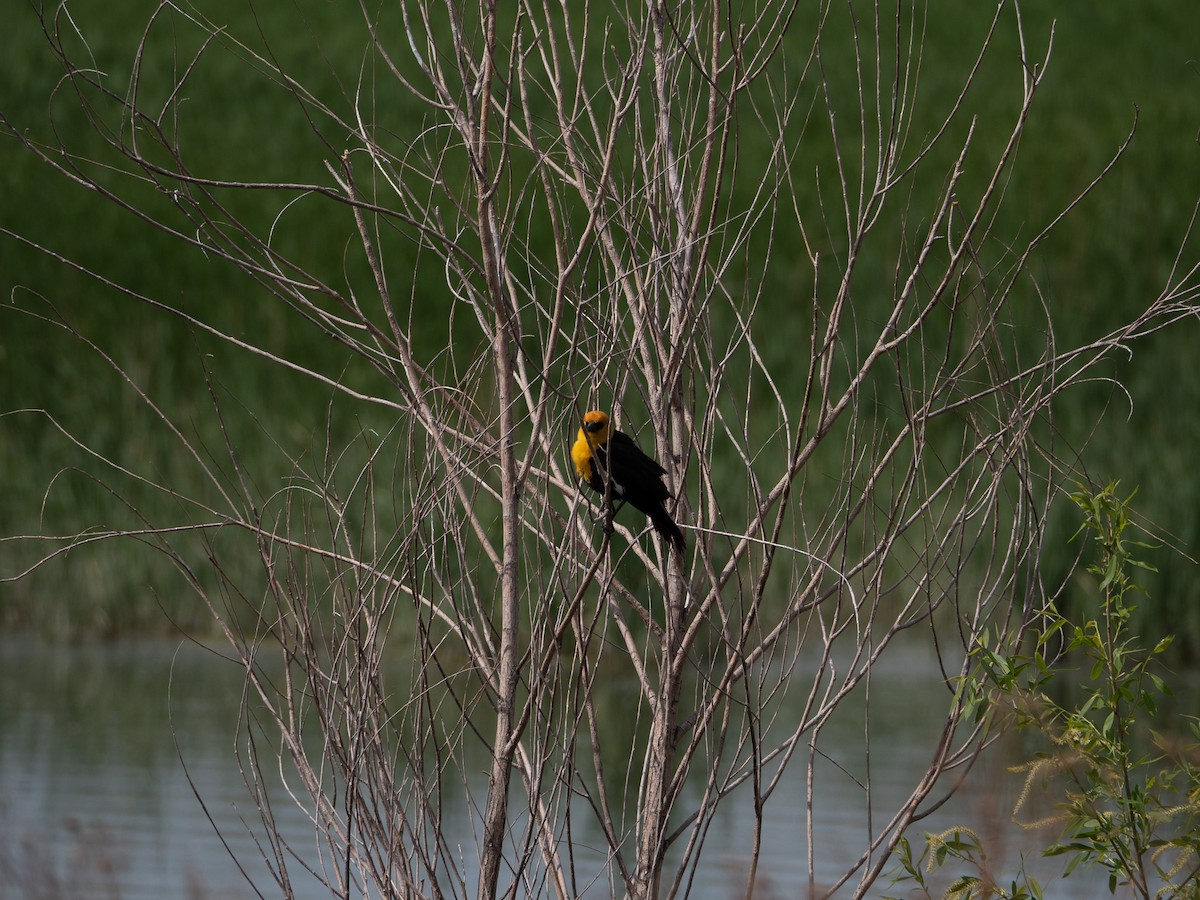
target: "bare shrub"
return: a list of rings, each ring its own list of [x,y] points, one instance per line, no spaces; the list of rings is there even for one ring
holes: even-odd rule
[[[149,19],[126,85],[99,74],[64,6],[45,22],[66,71],[59,93],[88,114],[104,146],[89,154],[25,140],[47,163],[241,276],[255,303],[272,302],[341,351],[341,368],[310,365],[264,335],[239,333],[210,311],[127,290],[137,304],[273,365],[282,391],[313,379],[330,395],[329,416],[361,421],[358,438],[341,442],[331,424],[309,453],[271,470],[248,447],[246,420],[216,372],[203,387],[223,449],[205,442],[133,376],[129,383],[204,482],[190,493],[112,457],[112,480],[173,497],[176,518],[68,538],[69,545],[131,534],[166,552],[208,606],[247,673],[243,769],[264,817],[260,844],[285,897],[304,856],[272,827],[272,804],[294,801],[309,812],[322,845],[317,873],[338,896],[575,896],[587,890],[645,898],[688,894],[718,807],[743,803],[756,823],[745,894],[754,891],[766,808],[785,779],[805,780],[809,892],[868,894],[904,829],[943,798],[992,737],[989,718],[965,720],[953,691],[971,646],[1012,646],[1052,591],[1038,569],[1048,507],[1071,463],[1054,442],[1053,403],[1114,351],[1195,311],[1195,267],[1181,264],[1162,294],[1116,331],[1065,347],[1027,266],[1040,241],[1071,211],[1014,235],[997,226],[1020,142],[1050,58],[1051,35],[1024,35],[1017,5],[1001,4],[945,101],[925,100],[924,12],[865,6],[562,3],[470,6],[411,0],[383,9],[362,5],[359,80],[312,52],[303,65],[187,6],[163,3]],[[897,807],[873,811],[871,721],[854,760],[826,747],[823,729],[906,631],[918,630],[945,679],[944,726],[923,775]],[[244,147],[206,169],[193,163],[188,92],[227,66],[308,118],[313,149],[326,160],[293,181],[259,179]],[[668,557],[631,509],[611,518],[579,490],[565,450],[589,408],[606,408],[665,465],[689,546],[686,558]],[[824,759],[858,772],[868,811],[858,861],[818,887],[815,769]],[[295,237],[316,220],[344,225],[344,271],[318,272]],[[996,65],[1009,110],[981,123],[970,111],[982,68]],[[601,685],[611,671],[632,672],[639,689],[619,713],[601,708]],[[442,824],[452,812],[470,818],[475,846],[452,845]],[[1018,35],[1020,59],[991,60],[996,34]],[[448,316],[449,346],[430,347],[418,330]],[[283,770],[291,797],[265,792],[266,768]],[[634,740],[605,726],[614,714],[633,724]],[[389,674],[388,657],[410,657],[407,678]],[[262,194],[275,216],[249,213]]]

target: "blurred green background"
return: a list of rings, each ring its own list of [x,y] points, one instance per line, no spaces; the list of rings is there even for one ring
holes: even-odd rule
[[[50,169],[7,133],[0,146],[0,297],[0,410],[9,411],[0,421],[0,534],[65,533],[97,526],[134,527],[139,519],[92,477],[104,469],[55,428],[52,418],[98,451],[187,491],[204,492],[196,466],[105,360],[55,323],[58,316],[114,357],[176,422],[220,458],[220,439],[204,384],[206,370],[234,409],[233,438],[260,470],[286,477],[294,457],[322,455],[332,390],[235,350],[27,245],[18,234],[135,293],[159,298],[335,378],[350,364],[347,352],[298,319],[252,282]],[[1108,4],[1035,4],[1023,10],[1026,39],[1036,48],[1055,35],[1050,71],[1024,137],[997,233],[1027,237],[1054,216],[1113,156],[1137,118],[1135,139],[1113,173],[1039,249],[1030,269],[1054,315],[1061,345],[1106,332],[1162,292],[1182,247],[1183,262],[1200,259],[1200,241],[1184,241],[1200,190],[1200,8],[1185,3],[1120,1]],[[1200,585],[1192,558],[1200,554],[1200,474],[1196,323],[1189,321],[1140,343],[1104,371],[1129,391],[1101,381],[1069,393],[1057,411],[1058,451],[1069,460],[1078,447],[1088,476],[1141,490],[1134,505],[1166,547],[1152,556],[1161,571],[1145,580],[1151,597],[1141,611],[1178,632],[1184,652],[1200,651]],[[213,50],[188,88],[186,127],[179,134],[194,169],[210,176],[329,184],[324,162],[336,162],[345,142],[235,54]],[[104,543],[71,551],[15,584],[0,585],[0,628],[31,627],[57,637],[210,628],[212,616],[185,591],[168,561],[124,544]],[[250,47],[269,51],[321,97],[348,110],[369,40],[359,15],[330,2],[289,4],[208,3],[203,11]],[[71,95],[32,7],[6,14],[5,52],[0,55],[0,111],[11,129],[52,145],[60,140],[103,164],[107,152]],[[955,96],[995,7],[937,2],[930,4],[921,81],[921,106],[930,116]],[[111,91],[124,94],[152,3],[124,3],[109,8],[72,10],[80,32],[65,43],[93,57]],[[298,216],[277,231],[276,245],[334,284],[356,283],[364,274],[348,248],[354,241],[349,216]],[[966,109],[980,114],[977,141],[993,148],[1006,139],[1017,95],[1012,80],[1018,37],[1008,15]],[[449,299],[443,282],[424,274],[416,326],[423,356],[435,355],[449,342]],[[392,425],[387,410],[366,407],[329,418],[328,443],[335,448]],[[424,112],[403,91],[376,85],[381,119],[391,128],[419,127]],[[764,291],[786,313],[807,276],[777,252]],[[237,213],[267,229],[293,195],[249,194]],[[168,66],[195,45],[194,29],[182,28],[143,64]],[[795,347],[786,328],[764,343],[768,363],[786,369]],[[7,575],[36,558],[36,546],[10,541],[0,546]],[[1064,571],[1078,548],[1066,546],[1073,527],[1065,518],[1047,569]],[[145,209],[163,209],[171,200],[148,186],[129,194]],[[745,159],[763,152],[751,127],[739,130]],[[825,62],[836,87],[850,88],[851,73]],[[807,53],[806,22],[796,20],[794,38]],[[172,503],[160,491],[147,490],[146,504]],[[164,19],[154,34],[173,34]],[[781,247],[799,237],[777,234]]]

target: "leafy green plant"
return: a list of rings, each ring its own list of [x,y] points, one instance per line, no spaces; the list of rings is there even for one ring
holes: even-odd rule
[[[904,837],[899,841],[896,852],[900,874],[895,876],[895,882],[912,880],[924,896],[931,896],[931,886],[927,880],[929,875],[944,868],[950,861],[965,864],[977,873],[957,876],[939,895],[946,900],[972,900],[976,898],[1005,898],[1009,900],[1037,900],[1043,896],[1040,883],[1023,871],[1005,887],[991,873],[989,860],[982,840],[978,834],[970,828],[957,826],[938,834],[927,834],[925,848],[918,860],[914,859],[911,845]]]
[[[1043,856],[1066,856],[1065,876],[1089,866],[1105,870],[1110,892],[1124,885],[1135,897],[1200,897],[1200,768],[1200,726],[1193,717],[1184,739],[1154,731],[1159,698],[1172,693],[1162,674],[1162,656],[1172,642],[1171,634],[1149,643],[1129,626],[1142,590],[1135,578],[1136,570],[1154,570],[1139,554],[1151,545],[1132,538],[1131,496],[1120,498],[1115,481],[1097,492],[1081,488],[1070,497],[1083,513],[1083,523],[1074,537],[1090,534],[1097,558],[1087,571],[1094,579],[1098,604],[1082,611],[1077,622],[1052,607],[1043,612],[1040,635],[1032,652],[1007,655],[982,632],[973,654],[974,669],[960,684],[956,700],[976,721],[989,714],[1005,715],[1021,729],[1038,733],[1050,746],[1017,770],[1026,776],[1013,813],[1014,821],[1027,828],[1061,824],[1061,836],[1041,851]],[[916,860],[907,841],[898,845],[896,881],[912,881],[929,896],[928,875],[952,862],[968,866],[975,873],[956,878],[943,895],[958,898],[1041,898],[1041,886],[1022,869],[1006,887],[990,874],[990,864],[979,837],[970,828],[958,827],[926,836],[926,851]],[[1055,813],[1031,822],[1021,818],[1036,789],[1047,792],[1055,801]],[[1049,648],[1063,645],[1064,651],[1050,658]],[[1085,671],[1088,680],[1076,686],[1077,675]],[[1055,700],[1066,693],[1072,700]]]

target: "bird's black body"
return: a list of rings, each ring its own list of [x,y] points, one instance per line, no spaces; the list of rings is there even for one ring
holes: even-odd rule
[[[628,434],[610,428],[607,416],[601,413],[589,413],[571,452],[579,475],[595,492],[607,494],[606,477],[612,484],[611,496],[614,500],[626,502],[649,517],[654,527],[681,554],[685,546],[683,534],[666,509],[665,502],[673,498],[662,479],[667,472],[658,462],[643,452]]]

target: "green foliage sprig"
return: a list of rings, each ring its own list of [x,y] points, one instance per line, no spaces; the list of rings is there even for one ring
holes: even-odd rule
[[[1158,713],[1158,698],[1172,693],[1163,676],[1162,655],[1172,643],[1170,634],[1149,645],[1129,628],[1136,601],[1145,595],[1135,579],[1135,571],[1155,569],[1138,555],[1152,545],[1133,539],[1130,506],[1133,494],[1121,499],[1114,481],[1096,492],[1082,487],[1070,497],[1083,513],[1083,523],[1072,539],[1090,533],[1097,560],[1086,569],[1094,577],[1098,604],[1084,609],[1075,621],[1052,607],[1042,612],[1041,633],[1032,651],[1007,652],[983,630],[972,653],[973,669],[960,683],[955,699],[966,717],[977,722],[990,715],[1046,738],[1051,746],[1015,770],[1026,774],[1012,820],[1029,829],[1060,824],[1060,837],[1040,852],[1045,856],[1067,856],[1065,876],[1085,867],[1106,870],[1110,893],[1124,884],[1137,898],[1200,897],[1200,723],[1191,717],[1187,738],[1155,733],[1150,724]],[[1042,898],[1041,884],[1022,869],[1006,886],[992,876],[982,842],[973,830],[960,826],[926,837],[926,849],[917,861],[906,839],[898,843],[896,881],[911,881],[929,897],[928,875],[952,861],[969,867],[972,873],[957,877],[942,894],[950,898]],[[1056,797],[1056,812],[1033,822],[1020,817],[1037,787]],[[1048,648],[1060,646],[1066,636],[1065,650],[1048,661]],[[1088,681],[1078,686],[1078,674],[1087,668]],[[1065,693],[1078,699],[1060,702],[1052,698]]]

